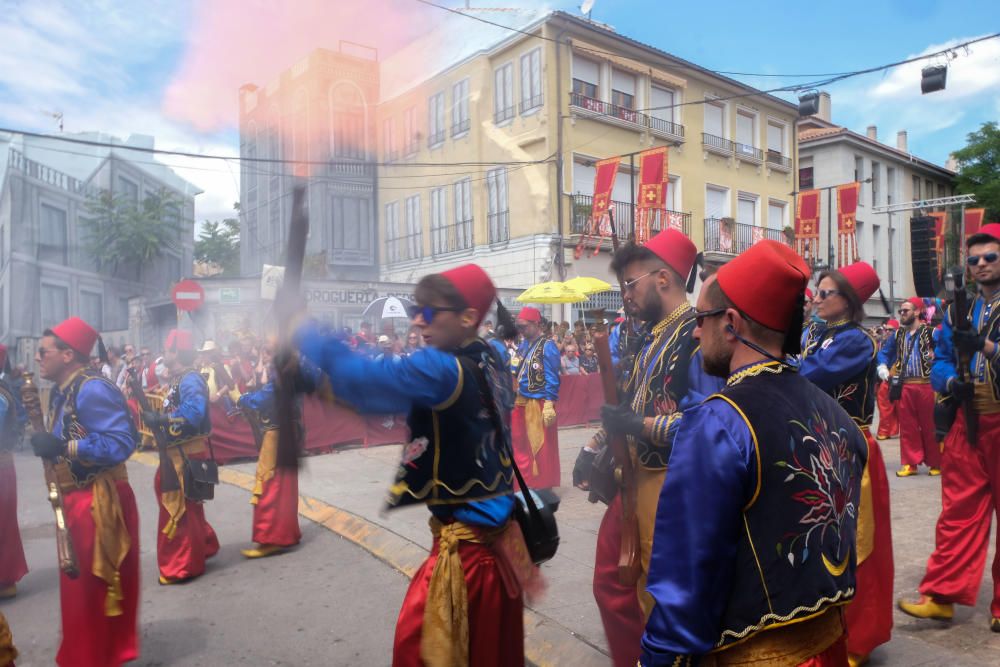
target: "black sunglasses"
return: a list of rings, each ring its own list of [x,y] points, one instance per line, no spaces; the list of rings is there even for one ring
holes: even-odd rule
[[[465,309],[453,307],[433,306],[425,305],[423,306],[411,305],[406,308],[409,319],[415,319],[418,315],[422,316],[423,321],[427,324],[431,324],[437,313],[442,312],[461,312]]]
[[[996,252],[990,252],[982,255],[970,255],[967,259],[968,266],[973,267],[979,264],[980,259],[984,260],[988,265],[994,263],[1000,258],[1000,254]]]
[[[821,301],[825,299],[835,295],[841,294],[841,291],[836,289],[821,289],[817,291],[817,295]]]
[[[718,316],[726,312],[727,308],[722,307],[704,311],[695,311],[693,315],[696,321],[697,327],[703,327],[705,318]]]

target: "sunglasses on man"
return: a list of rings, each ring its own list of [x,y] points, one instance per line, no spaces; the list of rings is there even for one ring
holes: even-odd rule
[[[442,312],[461,312],[465,309],[455,307],[433,306],[426,305],[422,306],[415,305],[411,305],[406,308],[407,314],[411,320],[420,315],[426,324],[431,324],[437,313]]]
[[[977,266],[982,259],[987,264],[995,263],[1000,257],[1000,253],[994,252],[990,252],[980,255],[970,255],[967,259],[968,266],[973,267]]]

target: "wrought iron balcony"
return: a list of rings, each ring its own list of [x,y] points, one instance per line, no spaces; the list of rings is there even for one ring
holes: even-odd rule
[[[474,246],[473,220],[469,219],[450,224],[431,228],[432,254],[434,256],[465,250],[471,250]]]
[[[494,120],[495,124],[500,124],[512,119],[515,117],[515,105],[510,105],[510,106],[500,109],[495,110],[494,115]]]
[[[738,255],[746,250],[759,240],[766,239],[787,242],[782,230],[762,227],[750,224],[739,223],[730,218],[705,218],[704,223],[704,252],[715,252],[734,255]]]
[[[510,237],[509,220],[509,211],[505,210],[494,213],[487,213],[488,223],[489,244],[494,245],[507,243]]]
[[[570,106],[585,112],[589,116],[615,124],[626,124],[640,128],[648,129],[657,135],[677,140],[683,140],[684,134],[684,129],[683,125],[655,117],[624,107],[592,98],[576,92],[571,92]]]
[[[733,154],[733,141],[707,133],[702,133],[702,142],[705,149],[709,151],[728,156]]]
[[[544,96],[540,93],[539,95],[533,96],[527,99],[522,99],[519,104],[519,113],[523,115],[527,112],[542,107],[544,100]]]
[[[445,133],[444,129],[441,129],[428,135],[428,147],[435,147],[438,145],[443,143],[445,139]]]
[[[592,213],[592,195],[575,194],[570,196],[572,204],[571,234],[582,234],[589,230]],[[668,210],[654,210],[654,215],[651,225],[651,233],[655,233],[671,226],[678,228],[686,235],[690,237],[691,214]],[[628,238],[632,231],[632,203],[612,200],[611,205],[611,210],[618,236],[623,239]]]
[[[468,132],[470,129],[470,120],[467,118],[463,120],[455,123],[451,126],[451,136],[455,137],[464,133]]]
[[[736,157],[740,159],[758,164],[763,162],[763,150],[752,146],[736,142],[732,144]]]
[[[404,235],[394,238],[387,239],[387,262],[390,263],[402,262],[419,259],[423,256],[422,234],[419,230],[418,232]]]
[[[791,159],[777,151],[767,150],[766,159],[768,165],[783,171],[791,171]]]

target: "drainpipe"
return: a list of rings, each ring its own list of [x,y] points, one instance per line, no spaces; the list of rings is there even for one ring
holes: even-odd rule
[[[566,278],[566,269],[564,259],[565,254],[563,228],[564,207],[563,196],[564,167],[563,146],[563,109],[561,55],[562,38],[568,30],[564,27],[556,36],[555,40],[556,84],[557,152],[556,166],[557,216],[557,236],[558,240],[557,253],[554,259],[557,270],[558,280],[563,282]],[[566,304],[564,312],[564,319],[568,321],[572,306]]]

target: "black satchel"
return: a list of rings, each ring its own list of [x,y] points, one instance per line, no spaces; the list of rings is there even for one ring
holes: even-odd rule
[[[184,453],[182,448],[179,449],[184,460],[183,469],[183,477],[184,495],[190,501],[201,502],[214,499],[214,487],[219,484],[219,474],[218,465],[214,458],[214,452],[209,438],[209,447],[210,459],[190,459]]]
[[[889,384],[888,397],[890,401],[895,402],[899,401],[901,399],[903,388],[903,381],[901,375],[897,375],[889,378],[888,382]]]
[[[505,426],[499,413],[498,407],[485,374],[479,364],[470,361],[479,385],[481,395],[488,407],[496,431],[508,453],[515,476],[521,489],[520,493],[515,494],[514,516],[520,526],[530,557],[535,565],[539,565],[553,558],[559,545],[559,537],[555,514],[559,503],[546,502],[532,493],[523,478],[514,458],[508,430]]]

